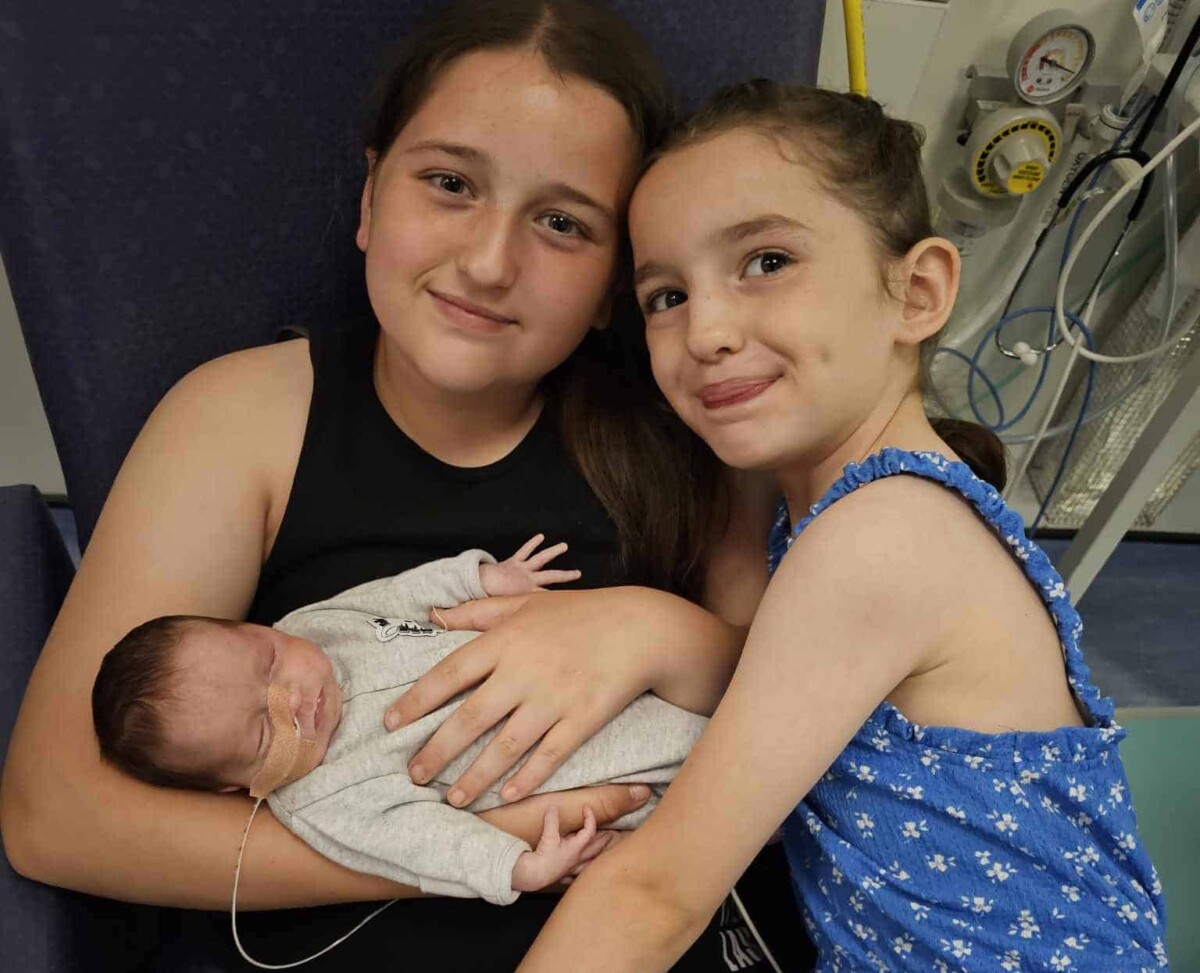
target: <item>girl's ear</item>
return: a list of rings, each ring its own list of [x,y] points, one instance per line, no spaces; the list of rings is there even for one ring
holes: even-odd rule
[[[375,172],[378,159],[377,153],[373,150],[368,149],[365,153],[368,167],[368,171],[360,202],[360,223],[356,235],[356,243],[361,252],[366,252],[369,235]]]
[[[611,326],[614,307],[614,297],[611,285],[597,311],[592,325],[592,329],[598,331],[605,331]]]
[[[961,265],[959,252],[953,244],[939,237],[930,237],[920,241],[912,247],[902,262],[901,277],[897,284],[903,295],[903,306],[897,340],[904,344],[918,345],[925,339],[937,333],[944,325],[952,312],[959,284]]]

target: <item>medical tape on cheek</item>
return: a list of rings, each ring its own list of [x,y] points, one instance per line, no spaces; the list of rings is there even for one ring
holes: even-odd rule
[[[269,718],[272,726],[272,739],[263,766],[251,781],[249,791],[251,798],[264,798],[277,788],[289,782],[310,763],[316,748],[316,741],[304,739],[290,709],[290,691],[272,683],[267,692]]]
[[[240,941],[237,925],[237,911],[238,893],[245,851],[250,829],[262,801],[271,791],[303,774],[312,762],[316,741],[303,738],[290,709],[290,691],[271,684],[268,688],[268,712],[272,727],[272,740],[263,766],[250,783],[250,795],[256,800],[243,833],[236,864],[231,903],[231,923],[233,939],[240,955],[253,966],[268,970],[288,969],[303,965],[325,954],[349,938],[364,925],[398,900],[390,900],[377,908],[347,933],[312,955],[300,960],[283,964],[265,964],[248,955]]]

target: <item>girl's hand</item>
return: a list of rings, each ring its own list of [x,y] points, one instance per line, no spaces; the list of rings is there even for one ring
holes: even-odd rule
[[[540,533],[532,538],[507,560],[494,564],[480,564],[480,580],[485,591],[491,596],[519,595],[544,590],[545,586],[565,583],[577,580],[582,576],[579,570],[542,570],[552,561],[568,550],[567,543],[558,543],[535,554],[536,549],[545,541],[545,535]]]
[[[412,759],[407,770],[418,785],[429,781],[490,728],[504,722],[502,729],[449,791],[448,801],[459,808],[471,802],[537,745],[535,750],[500,792],[506,802],[521,798],[540,786],[577,748],[641,693],[651,690],[684,708],[712,712],[736,663],[743,634],[684,599],[646,588],[614,588],[586,591],[560,591],[471,602],[442,613],[448,628],[486,632],[449,655],[415,683],[387,712],[385,722],[390,730],[421,718],[471,686],[479,686]]]

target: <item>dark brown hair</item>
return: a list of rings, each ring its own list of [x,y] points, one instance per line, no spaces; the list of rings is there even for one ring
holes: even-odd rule
[[[165,756],[165,726],[170,706],[177,701],[178,670],[174,660],[175,650],[190,628],[204,624],[237,627],[237,622],[200,616],[163,616],[139,625],[122,638],[103,659],[92,690],[93,722],[102,758],[116,768],[148,783],[187,789],[216,790],[223,786],[214,769],[185,770],[171,767]]]
[[[709,99],[659,150],[658,155],[740,128],[753,127],[786,142],[802,155],[825,190],[858,214],[871,229],[883,258],[881,271],[885,288],[890,286],[885,265],[905,255],[917,242],[934,235],[921,163],[922,130],[912,123],[888,117],[878,102],[863,96],[760,79],[725,87]],[[1002,489],[1007,477],[1003,444],[989,429],[962,420],[931,417],[935,430],[980,478]],[[922,342],[919,387],[925,388],[929,362],[938,342],[936,334]]]
[[[568,360],[546,379],[545,389],[569,455],[618,528],[620,574],[627,583],[646,584],[699,600],[703,592],[704,569],[712,545],[724,526],[726,505],[719,464],[707,448],[669,409],[653,381],[641,334],[642,320],[632,293],[628,244],[624,241],[619,255],[611,324],[603,333],[592,330]],[[460,57],[479,50],[531,47],[554,71],[591,82],[610,94],[625,110],[642,158],[662,144],[674,120],[674,102],[670,86],[644,40],[619,15],[593,0],[453,0],[406,40],[376,88],[374,117],[367,132],[366,146],[381,159],[419,108],[442,71]]]

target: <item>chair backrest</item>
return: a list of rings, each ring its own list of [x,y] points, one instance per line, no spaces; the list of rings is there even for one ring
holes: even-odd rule
[[[363,302],[361,257],[352,242],[364,169],[360,139],[363,97],[388,47],[437,0],[345,0],[277,5],[236,0],[45,0],[9,6],[0,19],[0,248],[76,515],[81,543],[85,543],[124,455],[153,406],[169,386],[196,364],[231,350],[267,342],[289,322],[335,320]],[[762,75],[805,81],[815,78],[825,0],[761,0],[747,5],[723,0],[618,0],[613,4],[647,35],[686,103],[727,81]]]

